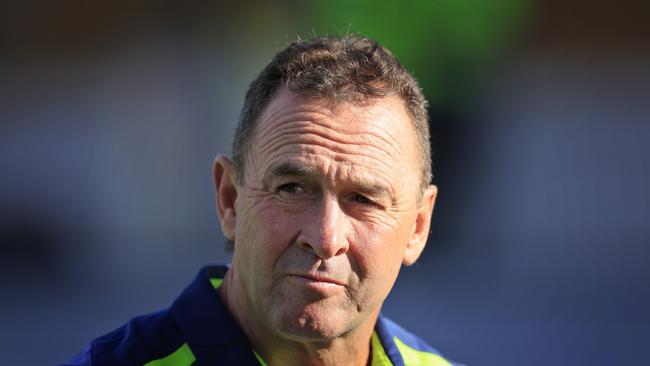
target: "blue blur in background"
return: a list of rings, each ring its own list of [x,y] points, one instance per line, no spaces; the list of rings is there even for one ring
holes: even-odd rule
[[[649,365],[648,344],[650,340],[650,193],[650,26],[647,6],[640,2],[473,0],[397,2],[387,1],[247,1],[227,6],[201,2],[119,1],[96,3],[68,0],[57,2],[26,1],[3,4],[0,16],[0,353],[3,365],[51,365],[69,359],[92,339],[123,324],[128,318],[168,306],[204,264],[228,261],[214,208],[211,166],[215,154],[228,151],[247,85],[273,56],[290,41],[318,34],[360,32],[384,43],[420,81],[430,101],[435,180],[440,190],[429,244],[418,264],[404,269],[384,307],[384,313],[419,334],[451,358],[472,365]]]

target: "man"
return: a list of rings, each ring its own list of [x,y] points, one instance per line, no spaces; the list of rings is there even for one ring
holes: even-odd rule
[[[322,37],[293,43],[279,53],[249,87],[234,142],[232,161],[220,154],[214,164],[217,209],[223,233],[234,247],[231,267],[207,267],[169,309],[131,320],[127,325],[93,342],[71,364],[121,365],[452,365],[429,346],[380,314],[380,309],[397,277],[401,266],[415,263],[426,243],[437,189],[430,184],[431,170],[426,102],[415,80],[386,49],[373,41],[359,36]]]

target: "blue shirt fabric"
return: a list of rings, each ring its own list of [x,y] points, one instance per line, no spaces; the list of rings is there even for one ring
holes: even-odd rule
[[[207,266],[201,270],[195,279],[167,309],[132,319],[128,323],[114,331],[96,339],[72,360],[61,366],[118,366],[145,365],[149,366],[176,365],[181,366],[177,360],[183,358],[183,365],[226,365],[259,366],[260,362],[242,331],[228,311],[210,280],[223,278],[229,267],[225,266]],[[380,314],[375,329],[375,334],[380,343],[376,348],[383,348],[385,362],[376,364],[399,366],[422,365],[440,366],[457,365],[445,359],[433,348],[420,339]]]

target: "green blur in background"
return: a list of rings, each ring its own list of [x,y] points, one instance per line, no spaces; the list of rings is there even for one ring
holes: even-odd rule
[[[480,77],[493,57],[497,56],[518,40],[517,36],[532,10],[532,2],[528,0],[500,0],[490,1],[470,0],[406,1],[332,0],[328,1],[309,1],[251,2],[229,9],[230,30],[235,29],[242,42],[259,45],[268,44],[269,49],[261,48],[256,51],[268,57],[258,57],[252,69],[259,70],[278,51],[288,43],[298,38],[306,39],[325,34],[359,33],[375,39],[392,51],[404,66],[416,76],[433,106],[446,104],[455,99],[463,96]],[[214,25],[208,17],[205,24],[211,38],[215,37]],[[266,38],[268,42],[261,41],[260,37]]]

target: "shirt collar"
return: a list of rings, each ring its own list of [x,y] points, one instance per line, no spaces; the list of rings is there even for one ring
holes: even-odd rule
[[[197,275],[194,280],[175,301],[171,308],[171,314],[181,333],[197,359],[197,364],[221,364],[225,361],[229,360],[235,364],[248,365],[256,365],[257,362],[248,341],[235,321],[230,315],[220,296],[209,280],[215,278],[223,278],[228,269],[226,266],[209,266],[203,268]]]

